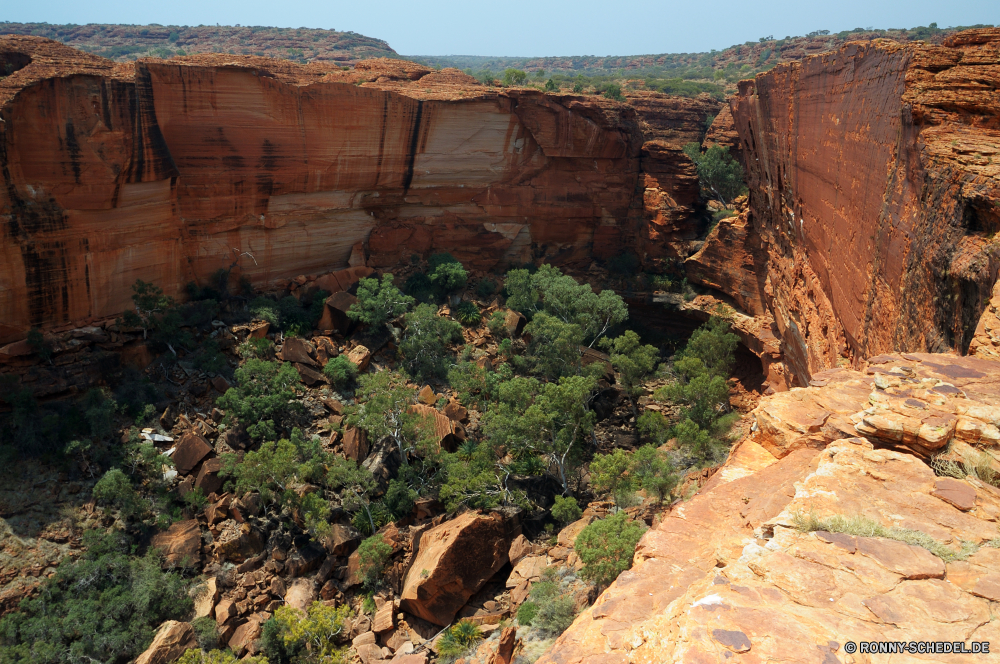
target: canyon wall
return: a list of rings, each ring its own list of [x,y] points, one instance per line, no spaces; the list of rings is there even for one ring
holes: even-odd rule
[[[50,328],[113,316],[130,306],[131,286],[137,279],[155,283],[171,295],[225,267],[259,285],[346,267],[354,245],[365,242],[367,264],[380,268],[436,251],[448,251],[476,270],[537,259],[586,268],[594,258],[607,258],[628,249],[652,259],[685,254],[674,243],[693,239],[696,229],[684,227],[700,207],[695,167],[679,150],[680,141],[700,140],[705,118],[719,103],[646,95],[638,108],[594,96],[544,94],[533,89],[488,89],[457,70],[432,71],[416,63],[385,59],[359,62],[354,69],[230,55],[204,55],[116,64],[37,37],[0,38],[0,56],[9,75],[0,80],[0,215],[2,222],[0,281],[0,343],[20,338],[32,327]]]
[[[940,46],[906,46],[887,41],[849,44],[837,52],[804,59],[743,82],[731,105],[750,188],[751,262],[760,282],[759,295],[772,315],[783,343],[785,359],[803,386],[814,372],[890,351],[967,352],[1000,269],[1000,245],[993,240],[1000,223],[1000,29],[979,29],[953,35]]]

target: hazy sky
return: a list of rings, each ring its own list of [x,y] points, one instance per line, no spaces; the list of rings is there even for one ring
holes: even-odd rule
[[[1000,0],[856,0],[773,0],[754,2],[743,0],[664,0],[660,2],[624,2],[585,0],[507,0],[500,2],[445,0],[326,0],[174,0],[155,2],[128,0],[7,0],[0,10],[0,20],[24,22],[87,23],[264,25],[349,30],[386,40],[397,52],[406,55],[619,55],[703,51],[721,48],[766,36],[801,35],[820,28],[836,31],[858,27],[906,28],[936,22],[941,26],[1000,23]]]

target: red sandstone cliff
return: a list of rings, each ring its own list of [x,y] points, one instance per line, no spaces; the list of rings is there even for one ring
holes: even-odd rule
[[[629,248],[651,258],[686,253],[669,244],[694,236],[683,224],[699,207],[693,165],[668,142],[644,146],[643,127],[657,137],[697,138],[716,102],[646,95],[635,108],[601,98],[485,88],[457,70],[432,71],[418,64],[395,60],[367,60],[350,70],[324,64],[300,65],[262,58],[212,54],[119,65],[37,37],[0,38],[0,54],[13,73],[0,81],[0,215],[3,221],[0,273],[0,343],[21,337],[32,326],[48,327],[113,315],[130,306],[130,286],[137,279],[155,282],[170,294],[235,262],[237,271],[257,284],[345,267],[354,244],[367,241],[368,264],[381,268],[418,254],[446,250],[476,268],[537,258],[581,267]]]
[[[903,46],[890,41],[849,44],[839,51],[780,66],[743,84],[731,105],[749,179],[752,232],[747,252],[760,280],[759,294],[744,294],[745,301],[759,297],[773,314],[787,361],[803,385],[817,371],[892,350],[966,352],[992,292],[1000,262],[1000,247],[993,238],[1000,225],[1000,76],[1000,29],[979,29],[952,36],[941,46]],[[754,279],[732,279],[728,281],[750,286]]]

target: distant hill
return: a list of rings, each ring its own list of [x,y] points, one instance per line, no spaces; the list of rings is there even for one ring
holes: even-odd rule
[[[559,88],[580,84],[585,89],[601,89],[613,81],[625,86],[652,89],[689,96],[703,92],[719,96],[735,91],[735,83],[780,64],[801,59],[805,56],[835,50],[849,41],[881,39],[890,39],[903,42],[920,41],[939,43],[948,35],[961,30],[978,27],[992,27],[984,24],[940,29],[934,22],[929,26],[906,29],[886,29],[858,28],[837,33],[821,30],[802,36],[776,39],[772,36],[730,47],[721,51],[623,56],[510,57],[456,56],[405,56],[412,60],[433,67],[455,67],[484,80],[501,76],[506,69],[515,69],[527,72],[530,80],[544,82],[549,79]]]
[[[127,61],[149,56],[167,58],[177,55],[218,52],[281,58],[302,62],[315,61],[335,61],[349,64],[363,59],[379,57],[400,57],[386,42],[352,32],[302,28],[298,29],[251,26],[186,26],[90,24],[86,25],[0,22],[0,34],[36,35],[49,38],[79,49],[117,61]]]

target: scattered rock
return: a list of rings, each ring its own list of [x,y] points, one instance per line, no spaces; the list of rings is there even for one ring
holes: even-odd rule
[[[179,441],[171,458],[178,472],[182,474],[188,474],[206,457],[214,450],[202,436],[192,432],[188,432]]]
[[[319,367],[316,348],[310,343],[302,338],[294,337],[286,337],[283,343],[282,349],[277,355],[280,360],[297,364],[301,364],[310,367]]]
[[[317,598],[317,590],[315,584],[311,579],[302,578],[298,578],[293,581],[284,597],[285,602],[291,607],[306,611]]]
[[[350,361],[357,366],[359,372],[364,372],[368,367],[371,356],[371,353],[367,347],[358,345],[351,349],[345,353],[345,357]]]
[[[350,426],[346,426],[344,430],[344,439],[343,446],[345,456],[353,461],[360,462],[366,459],[369,453],[367,434],[365,430]]]
[[[523,558],[532,552],[532,546],[529,540],[523,534],[516,537],[511,544],[508,554],[509,561],[512,566],[516,566]]]

